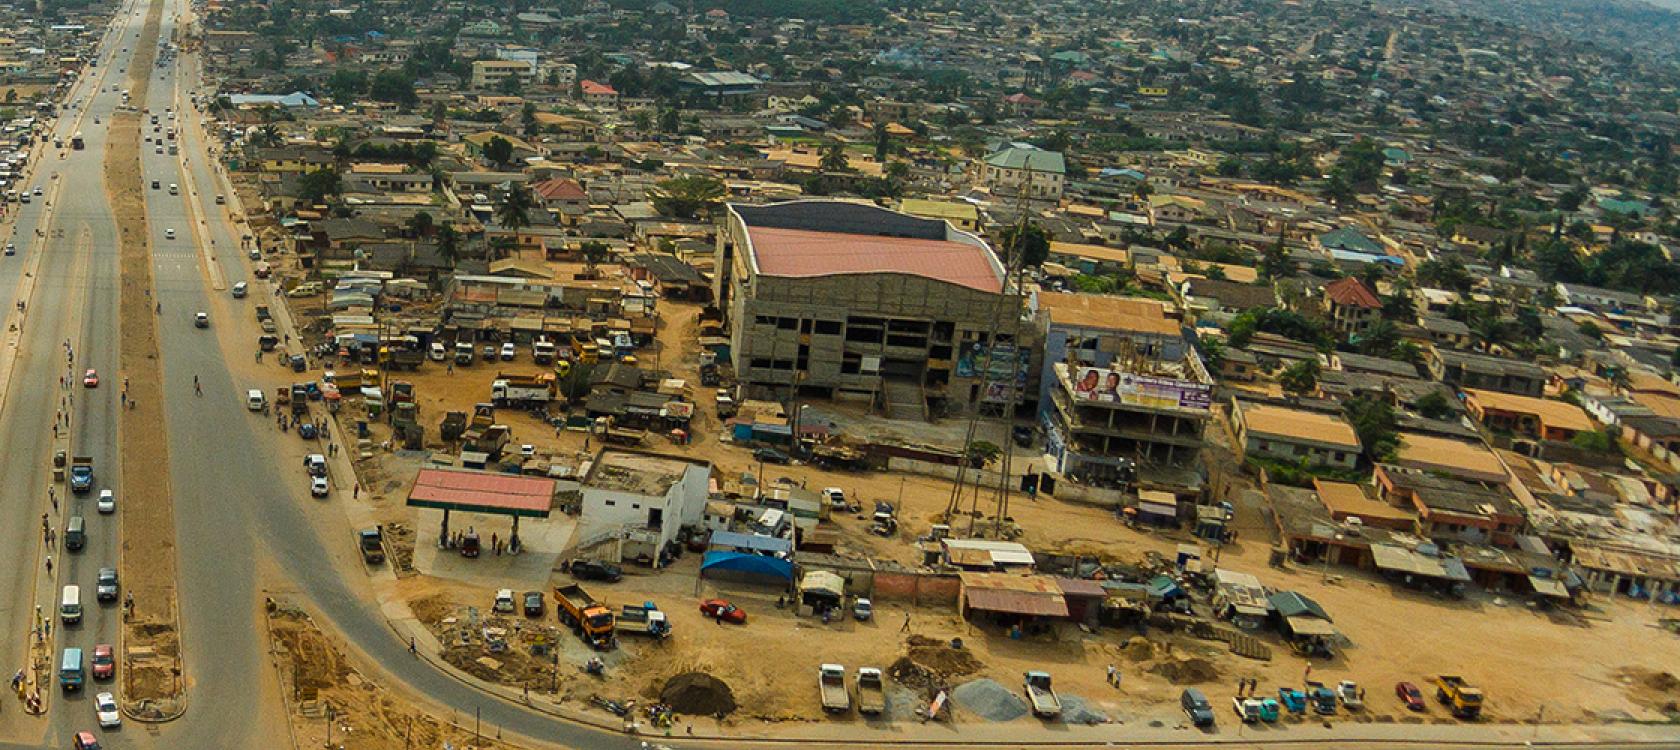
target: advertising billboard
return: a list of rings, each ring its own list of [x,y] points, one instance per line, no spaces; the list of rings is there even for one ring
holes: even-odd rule
[[[1095,367],[1081,367],[1076,370],[1073,384],[1075,397],[1084,400],[1115,402],[1146,407],[1187,409],[1205,411],[1211,408],[1212,390],[1210,385],[1168,377],[1142,375]]]

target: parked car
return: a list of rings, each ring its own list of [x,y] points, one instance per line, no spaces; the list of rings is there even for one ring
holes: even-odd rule
[[[327,497],[330,492],[330,486],[327,479],[321,476],[312,476],[310,484],[311,495],[318,498]]]
[[[608,582],[617,582],[623,578],[623,570],[618,565],[591,560],[574,560],[570,566],[570,572],[573,577],[580,580],[594,580]]]
[[[510,613],[514,611],[515,607],[513,589],[499,589],[495,597],[492,608],[494,612],[501,613]]]
[[[1418,687],[1413,683],[1405,681],[1396,682],[1395,691],[1397,696],[1406,706],[1410,710],[1420,712],[1426,710],[1426,704],[1422,693]]]
[[[1203,693],[1195,688],[1187,688],[1181,692],[1181,708],[1196,727],[1209,727],[1215,723],[1215,717],[1211,705]]]
[[[539,591],[528,591],[523,594],[523,610],[526,617],[539,618],[544,614],[545,605],[545,601],[543,593]]]
[[[747,614],[726,600],[720,599],[709,599],[702,602],[699,606],[700,612],[705,616],[735,624],[745,624],[747,620]]]
[[[759,448],[753,452],[754,459],[762,463],[781,464],[788,464],[792,461],[789,455],[778,450],[767,448]]]
[[[515,359],[517,354],[517,350],[513,342],[503,343],[500,349],[500,359],[504,361],[511,361]]]

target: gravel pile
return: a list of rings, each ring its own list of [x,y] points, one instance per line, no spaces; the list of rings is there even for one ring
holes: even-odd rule
[[[1088,705],[1084,699],[1076,695],[1064,694],[1058,694],[1062,708],[1062,719],[1066,724],[1082,725],[1108,723],[1111,719],[1108,715]]]
[[[1000,722],[1011,721],[1026,715],[1029,710],[1023,699],[1013,691],[1001,684],[989,679],[978,679],[959,685],[951,691],[951,697],[957,704],[987,720]]]

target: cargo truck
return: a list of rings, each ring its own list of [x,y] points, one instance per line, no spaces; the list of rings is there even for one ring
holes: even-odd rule
[[[841,713],[849,711],[851,707],[850,695],[845,685],[845,673],[843,664],[822,664],[819,668],[819,684],[821,703],[824,711],[832,713]]]
[[[497,377],[492,383],[492,402],[498,405],[543,405],[553,401],[557,394],[556,377],[550,373],[541,373],[532,375],[505,373],[498,373]]]
[[[1034,715],[1043,718],[1054,718],[1060,716],[1061,706],[1059,699],[1052,687],[1052,677],[1045,671],[1027,671],[1024,676],[1024,688]]]
[[[1449,707],[1454,716],[1461,719],[1473,719],[1478,718],[1483,701],[1483,694],[1480,689],[1472,686],[1462,676],[1452,675],[1442,675],[1435,678],[1438,700]]]
[[[615,619],[613,611],[593,598],[577,584],[555,587],[555,595],[557,602],[556,611],[561,622],[571,627],[580,638],[595,648],[603,650],[612,648],[615,641]]]
[[[70,482],[72,491],[77,494],[87,493],[91,488],[93,479],[93,460],[91,456],[76,456],[71,459]]]
[[[859,712],[866,715],[877,715],[883,712],[885,708],[884,686],[881,669],[872,667],[860,667],[856,676],[857,702]]]
[[[663,640],[671,636],[671,626],[664,612],[660,611],[653,602],[649,601],[641,605],[624,605],[618,619],[617,629],[622,632],[634,635],[642,635]]]

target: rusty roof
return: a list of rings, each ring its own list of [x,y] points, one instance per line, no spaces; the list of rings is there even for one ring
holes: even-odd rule
[[[1068,611],[1061,587],[1056,580],[1047,576],[992,573],[961,573],[961,578],[969,609],[1035,616],[1067,617]]]

